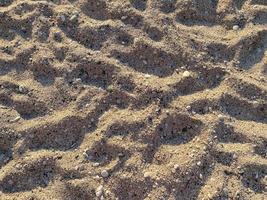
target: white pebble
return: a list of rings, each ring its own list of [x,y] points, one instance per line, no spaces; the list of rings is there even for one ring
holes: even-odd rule
[[[224,120],[224,116],[220,114],[219,113],[218,118],[219,120],[223,121]]]
[[[103,170],[101,173],[101,176],[105,178],[106,178],[110,175],[109,174],[107,170]]]
[[[102,185],[101,185],[96,189],[96,193],[95,193],[97,197],[101,197],[103,193],[104,189]]]
[[[173,168],[176,170],[180,167],[179,166],[178,164],[175,164]]]
[[[85,152],[83,152],[84,159],[85,157],[87,159],[88,158],[88,154]]]
[[[18,121],[22,118],[19,116],[18,116],[13,119],[9,121],[12,123],[13,123]]]
[[[70,21],[76,21],[78,19],[78,15],[74,14],[76,15],[71,16]]]
[[[93,177],[95,180],[100,180],[101,178],[101,177],[97,175]]]
[[[93,167],[97,167],[100,166],[100,163],[96,162],[92,164]]]
[[[144,178],[149,178],[150,177],[150,173],[149,172],[145,172],[144,174]]]
[[[184,71],[183,73],[183,77],[190,77],[190,72],[188,71]]]
[[[25,88],[22,86],[20,84],[18,89],[20,90],[18,91],[22,93],[25,92]]]
[[[234,32],[235,31],[239,30],[239,26],[238,25],[234,25],[233,28]]]
[[[152,75],[146,74],[145,73],[145,78],[150,78],[151,76]]]

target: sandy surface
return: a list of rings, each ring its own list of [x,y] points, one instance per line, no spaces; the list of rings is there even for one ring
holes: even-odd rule
[[[93,199],[122,200],[219,200],[223,199],[250,200],[267,200],[267,4],[265,0],[0,0],[0,200],[89,200]]]

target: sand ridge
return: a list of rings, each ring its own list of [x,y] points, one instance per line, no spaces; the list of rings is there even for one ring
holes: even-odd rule
[[[267,199],[267,55],[267,4],[265,0],[84,0],[0,0],[0,199],[44,200],[49,199],[57,200],[96,199],[120,200],[161,199],[178,200]]]

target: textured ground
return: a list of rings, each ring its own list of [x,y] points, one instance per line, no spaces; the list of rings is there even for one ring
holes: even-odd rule
[[[238,199],[242,200],[267,199],[267,4],[265,0],[44,0],[0,0],[0,200],[80,200],[100,199],[139,200],[143,199],[190,200],[205,200]]]

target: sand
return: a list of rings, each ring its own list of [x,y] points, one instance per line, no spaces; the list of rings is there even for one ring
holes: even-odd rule
[[[267,200],[267,4],[267,0],[0,0],[0,200],[89,200],[93,199],[122,200],[219,200],[223,199],[244,200]]]

